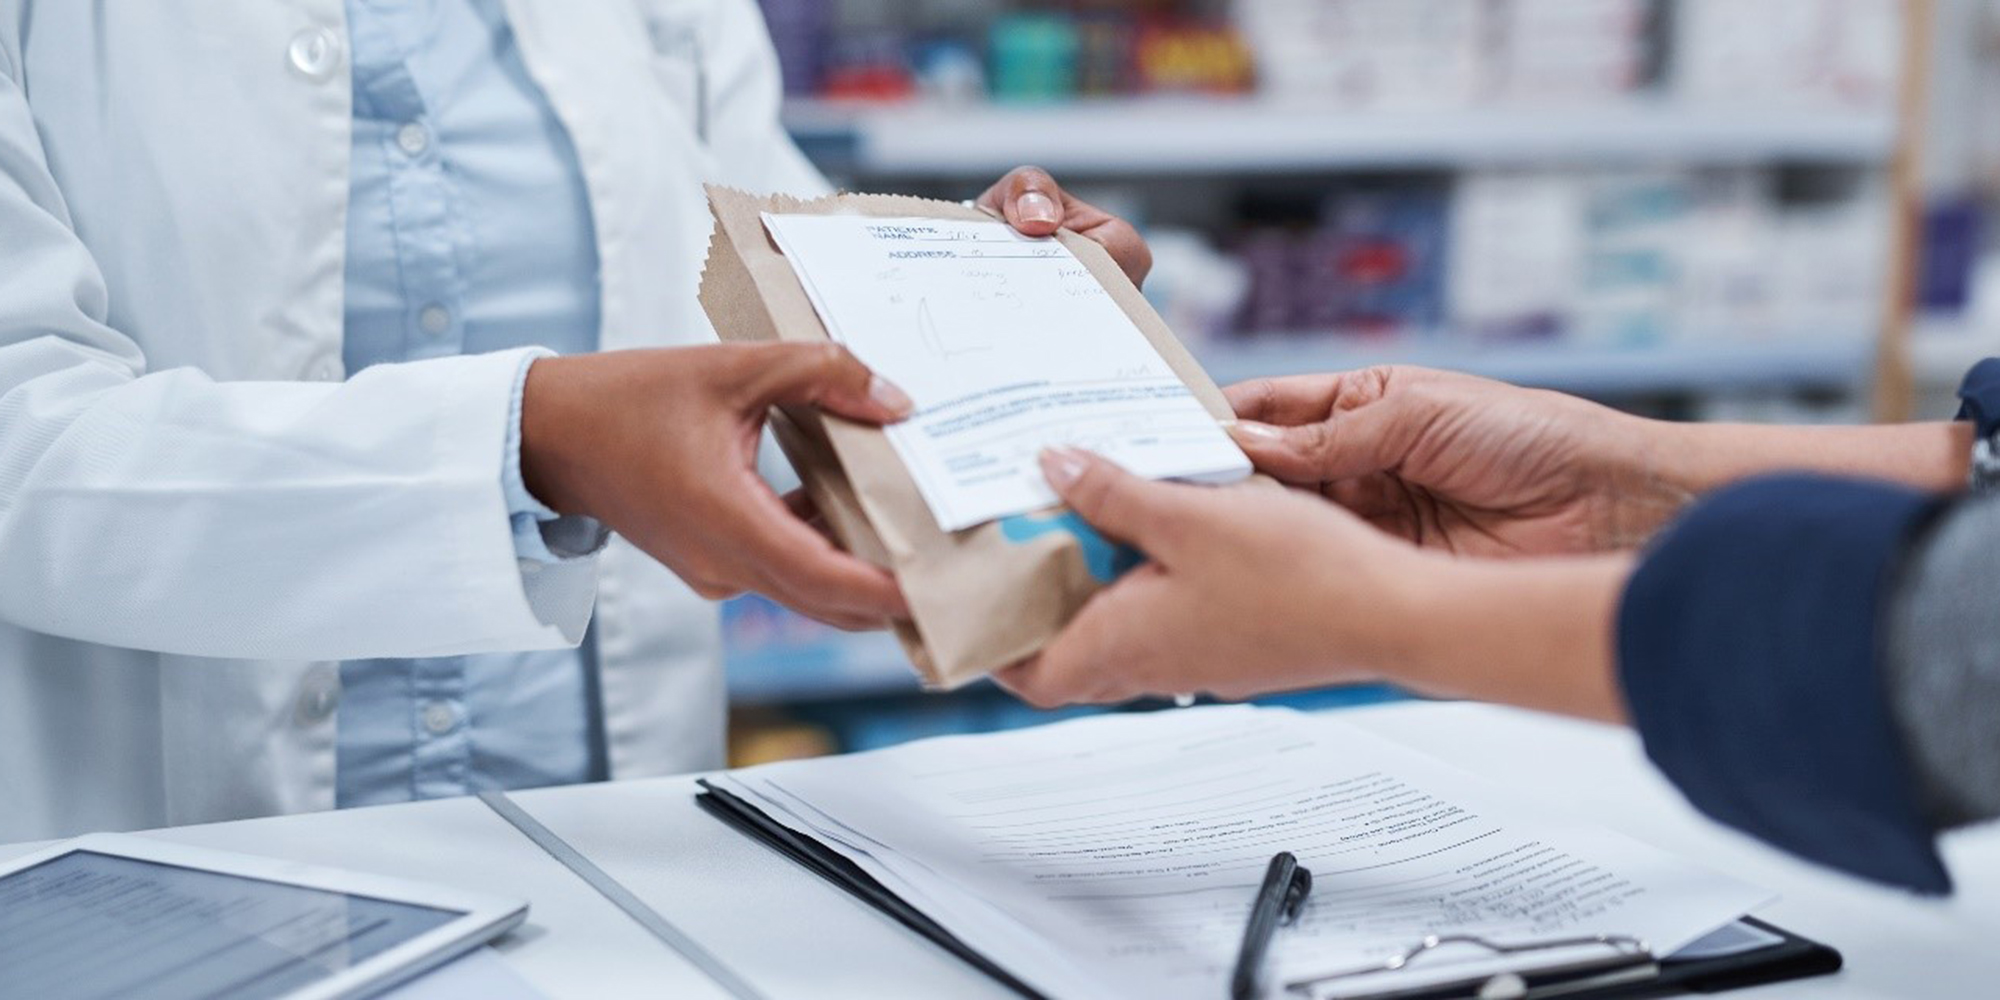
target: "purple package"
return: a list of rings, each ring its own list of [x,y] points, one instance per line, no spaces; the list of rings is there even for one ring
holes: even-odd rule
[[[1240,333],[1251,336],[1294,331],[1301,325],[1297,300],[1301,283],[1298,271],[1297,237],[1284,227],[1270,226],[1251,230],[1237,247],[1237,255],[1248,271],[1249,285],[1238,323]]]
[[[1342,192],[1328,200],[1325,225],[1304,243],[1301,292],[1308,297],[1301,308],[1307,326],[1363,336],[1421,336],[1435,331],[1442,323],[1446,253],[1447,207],[1443,191],[1428,189]]]
[[[825,72],[824,55],[829,46],[832,27],[832,0],[759,0],[781,67],[784,93],[792,97],[808,97],[817,93]]]

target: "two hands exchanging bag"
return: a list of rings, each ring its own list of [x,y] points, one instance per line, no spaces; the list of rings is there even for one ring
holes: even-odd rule
[[[1572,397],[1443,372],[1389,366],[1357,372],[1254,381],[1227,390],[1236,441],[1269,481],[1219,488],[1142,480],[1093,455],[1059,450],[1042,456],[1043,472],[1061,498],[1105,535],[1143,550],[1151,560],[1095,595],[1038,654],[995,674],[1001,683],[1033,703],[1105,702],[1194,690],[1232,698],[1359,679],[1391,680],[1420,691],[1504,701],[1608,720],[1626,715],[1614,674],[1614,618],[1638,548],[1697,497],[1775,468],[1809,468],[1937,487],[1962,475],[1967,441],[1951,424],[1893,428],[1797,428],[1675,424],[1639,418]],[[611,414],[586,404],[606,392],[636,392],[622,380],[670,386],[674,368],[583,358],[539,361],[530,375],[531,401],[543,372],[560,377],[542,396],[551,406],[524,413],[524,461],[557,510],[597,514],[713,597],[753,588],[840,627],[865,628],[908,617],[910,607],[887,570],[841,551],[824,537],[810,499],[775,496],[754,474],[755,439],[770,405],[810,406],[867,424],[891,423],[907,413],[908,398],[828,343],[726,344],[672,352],[718,373],[654,395],[658,411]],[[1022,167],[988,189],[978,205],[1030,237],[1067,229],[1096,242],[1135,285],[1147,275],[1151,255],[1130,225],[1070,196],[1042,171]],[[660,461],[657,430],[688,402],[715,419]],[[618,454],[587,459],[541,452],[540,440]],[[658,505],[614,501],[690,491],[677,516]],[[627,469],[631,481],[584,485],[583,468]],[[609,425],[539,435],[540,416]],[[727,476],[711,469],[717,446],[731,457]]]
[[[1438,640],[1455,633],[1476,657],[1492,646],[1490,626],[1527,626],[1510,612],[1526,590],[1497,568],[1450,557],[1613,554],[1646,538],[1699,487],[1659,468],[1655,425],[1583,401],[1445,373],[1390,369],[1250,383],[1228,390],[1237,442],[1262,471],[1294,490],[1259,483],[1220,489],[1142,480],[1095,456],[1065,451],[1044,455],[1043,470],[1061,498],[1105,535],[1144,550],[1152,560],[1095,596],[1037,656],[998,673],[996,679],[1036,705],[1113,701],[1189,690],[1236,696],[1384,676],[1420,689],[1526,700],[1605,718],[1619,713],[1605,670],[1597,685],[1562,683],[1524,663],[1513,677]],[[909,401],[836,345],[795,343],[729,344],[678,352],[682,364],[699,351],[721,374],[657,396],[661,422],[704,390],[721,396],[697,407],[715,418],[658,464],[653,433],[539,433],[532,409],[524,421],[524,459],[530,467],[629,470],[620,480],[595,482],[599,498],[529,482],[558,509],[597,514],[714,598],[751,588],[841,628],[870,628],[911,614],[889,571],[833,546],[811,499],[773,495],[753,471],[757,435],[772,405],[807,406],[866,424],[888,424],[907,414]],[[977,203],[1027,236],[1046,236],[1063,227],[1098,242],[1135,286],[1150,268],[1150,253],[1130,225],[1070,196],[1042,171],[1022,167],[992,186]],[[1558,607],[1597,606],[1603,613],[1569,618],[1599,624],[1560,637],[1582,653],[1608,647],[1609,610],[1628,561],[1616,555],[1523,568]],[[711,455],[717,441],[728,443],[731,469],[705,479],[681,518],[658,518],[659,505],[616,501],[669,494]],[[554,414],[590,418],[592,398],[624,390],[581,379],[552,393]],[[536,459],[538,440],[631,450],[616,461]],[[635,364],[601,378],[669,381],[666,364],[654,375]],[[585,366],[602,359],[540,361],[530,376]]]

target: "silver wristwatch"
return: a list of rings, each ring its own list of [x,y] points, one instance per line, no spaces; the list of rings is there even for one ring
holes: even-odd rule
[[[1999,430],[1995,434],[1978,438],[1973,449],[1968,480],[1969,487],[1973,492],[1984,493],[2000,487],[2000,444],[1996,444],[1995,438],[2000,436]]]

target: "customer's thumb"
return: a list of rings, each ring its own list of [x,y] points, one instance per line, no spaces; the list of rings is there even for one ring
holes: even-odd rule
[[[1185,485],[1152,481],[1133,475],[1100,456],[1072,448],[1050,448],[1041,453],[1040,461],[1044,476],[1059,496],[1083,519],[1107,535],[1133,545],[1153,555],[1171,557],[1188,523],[1190,494],[1198,488]]]
[[[1291,484],[1313,484],[1368,475],[1399,465],[1408,447],[1412,428],[1399,425],[1397,407],[1383,405],[1340,413],[1321,421],[1292,426],[1282,426],[1241,419],[1227,426],[1231,437],[1260,471]]]

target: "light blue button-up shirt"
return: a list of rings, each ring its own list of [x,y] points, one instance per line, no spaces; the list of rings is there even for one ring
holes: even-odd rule
[[[574,149],[545,97],[528,75],[499,0],[347,0],[354,94],[344,359],[350,373],[371,365],[539,345],[567,354],[598,347],[598,277],[590,206]],[[337,739],[337,802],[345,807],[589,780],[603,776],[600,718],[588,641],[583,650],[346,662],[341,669],[343,692]],[[522,555],[547,559],[534,527],[538,507],[520,484],[510,455],[508,493]]]

